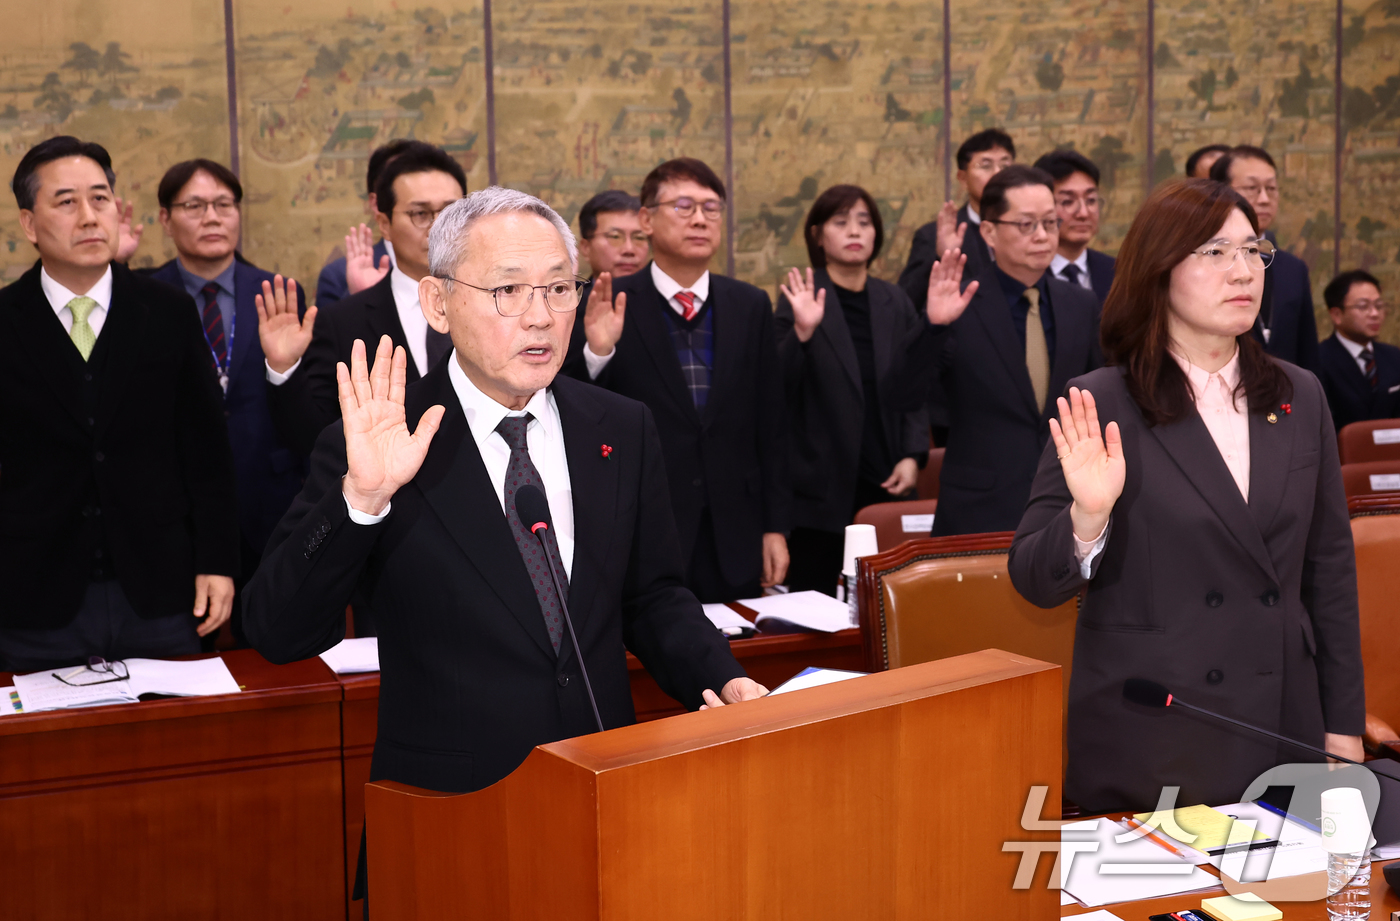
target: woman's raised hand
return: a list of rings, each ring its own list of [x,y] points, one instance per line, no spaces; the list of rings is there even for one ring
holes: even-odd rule
[[[1068,488],[1072,496],[1071,516],[1076,536],[1082,541],[1093,542],[1101,534],[1124,487],[1126,470],[1120,431],[1116,422],[1110,422],[1101,433],[1096,404],[1090,392],[1071,386],[1068,400],[1062,397],[1057,400],[1060,418],[1050,420],[1050,431]]]
[[[813,270],[809,267],[806,271],[805,278],[798,268],[790,268],[786,284],[780,284],[780,290],[787,299],[792,308],[794,317],[794,330],[800,342],[808,342],[821,322],[824,316],[826,289],[815,287]]]

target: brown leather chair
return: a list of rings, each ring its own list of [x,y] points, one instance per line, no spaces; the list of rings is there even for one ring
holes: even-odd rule
[[[860,509],[855,516],[854,523],[875,525],[878,549],[882,552],[892,550],[907,541],[928,537],[929,528],[905,530],[905,516],[928,516],[936,513],[937,499],[927,500],[900,501],[874,504]]]
[[[1375,494],[1400,493],[1400,459],[1395,460],[1345,464],[1341,467],[1344,491],[1348,499]]]
[[[1400,742],[1394,727],[1400,725],[1400,614],[1400,595],[1400,494],[1358,497],[1349,502],[1356,556],[1360,627],[1367,711],[1366,744],[1372,751],[1400,760]]]
[[[1376,444],[1376,431],[1390,431],[1395,433],[1394,437],[1400,438],[1400,418],[1357,422],[1345,426],[1337,433],[1341,460],[1344,465],[1380,461],[1400,461],[1400,441]]]
[[[932,448],[925,468],[921,471],[917,484],[917,495],[920,500],[934,500],[938,498],[939,488],[939,479],[945,452],[945,448]]]
[[[993,647],[1058,664],[1065,670],[1065,688],[1072,662],[1077,599],[1050,610],[1039,608],[1022,598],[1011,583],[1006,565],[1013,532],[932,538],[906,542],[894,550],[858,560],[858,587],[862,633],[868,668],[876,672]]]

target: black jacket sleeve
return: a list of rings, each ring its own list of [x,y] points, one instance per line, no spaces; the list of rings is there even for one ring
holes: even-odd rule
[[[763,292],[759,321],[759,399],[763,408],[760,412],[757,449],[762,469],[763,495],[763,532],[789,534],[791,527],[792,486],[790,473],[789,440],[783,370],[780,364],[775,332],[775,324],[771,302],[767,294]]]
[[[299,454],[311,454],[322,431],[339,417],[338,393],[335,376],[336,364],[341,358],[330,307],[319,311],[311,342],[296,369],[286,381],[279,385],[267,384],[268,407],[279,439]],[[366,344],[372,357],[372,346]]]

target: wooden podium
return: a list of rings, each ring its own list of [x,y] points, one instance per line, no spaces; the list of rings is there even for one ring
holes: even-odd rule
[[[573,921],[706,921],[744,919],[1043,919],[1057,915],[1058,893],[1045,887],[1046,857],[1031,889],[1011,889],[1021,854],[1002,852],[1007,841],[1058,840],[1058,832],[1026,832],[1020,822],[1030,786],[1049,786],[1045,802],[1060,803],[1062,698],[1059,667],[997,650],[983,651],[722,709],[693,713],[540,746],[506,780],[469,795],[442,795],[386,781],[365,788],[373,919],[569,919]]]

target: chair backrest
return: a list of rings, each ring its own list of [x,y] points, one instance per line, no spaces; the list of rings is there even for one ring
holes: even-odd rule
[[[853,523],[875,525],[878,549],[881,553],[894,549],[906,541],[927,537],[932,526],[931,517],[936,513],[937,499],[929,500],[899,501],[870,505],[858,510]]]
[[[1013,532],[992,534],[929,538],[909,542],[894,550],[858,560],[862,634],[869,669],[884,670],[988,648],[997,648],[1062,665],[1066,689],[1072,660],[1077,598],[1047,611],[1022,598],[1011,583],[1006,565]]]
[[[1351,500],[1349,506],[1356,556],[1362,656],[1365,678],[1365,698],[1368,713],[1378,716],[1394,727],[1400,727],[1400,603],[1396,603],[1400,595],[1400,494],[1383,496],[1369,496]]]
[[[1338,434],[1339,450],[1342,464],[1352,464],[1379,461],[1400,461],[1400,419],[1384,419],[1357,422],[1344,426]]]
[[[1396,460],[1343,464],[1341,468],[1345,495],[1349,498],[1380,493],[1400,492],[1400,459]]]
[[[920,500],[938,499],[939,489],[939,479],[946,449],[937,447],[930,450],[928,462],[920,474],[917,484],[917,495]]]

